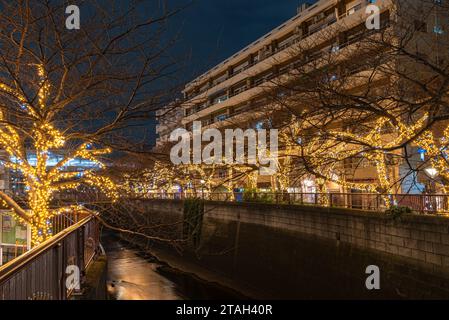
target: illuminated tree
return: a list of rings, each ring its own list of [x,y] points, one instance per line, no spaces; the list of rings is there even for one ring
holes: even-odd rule
[[[9,122],[3,113],[0,114],[0,147],[6,151],[8,158],[3,161],[4,167],[18,171],[22,174],[27,192],[29,210],[25,210],[19,207],[15,201],[4,192],[0,192],[0,196],[3,200],[5,205],[11,207],[16,216],[21,220],[30,224],[32,232],[32,243],[37,245],[52,235],[51,218],[60,212],[59,210],[51,210],[50,204],[54,194],[62,190],[75,189],[82,184],[86,184],[98,188],[114,200],[118,197],[114,183],[110,178],[98,175],[94,169],[84,170],[72,170],[68,171],[63,169],[72,159],[87,159],[101,168],[105,167],[97,157],[109,153],[110,149],[91,149],[89,142],[83,142],[69,154],[64,156],[55,166],[49,167],[48,163],[51,151],[65,148],[66,141],[63,133],[54,126],[51,116],[41,116],[46,114],[48,97],[51,87],[47,79],[43,66],[39,65],[35,69],[40,80],[37,106],[29,105],[25,96],[19,91],[4,83],[0,83],[0,92],[5,93],[17,100],[23,110],[32,120],[32,130],[26,138],[22,135],[21,128]],[[24,148],[27,140],[31,141],[31,148],[36,157],[35,165],[29,162],[29,152]]]
[[[148,152],[149,142],[148,120],[154,111],[164,105],[170,99],[167,88],[161,89],[152,85],[156,81],[163,81],[169,76],[173,83],[172,71],[176,63],[164,54],[172,44],[172,39],[162,40],[161,35],[165,29],[167,19],[178,10],[168,10],[163,1],[101,2],[83,2],[81,9],[81,30],[66,30],[64,3],[30,0],[15,2],[0,0],[0,147],[5,150],[1,160],[5,167],[20,173],[25,184],[26,204],[20,202],[10,193],[0,191],[0,197],[16,216],[32,226],[32,244],[39,244],[52,234],[51,217],[61,211],[52,208],[52,200],[59,191],[76,189],[80,185],[91,186],[105,193],[113,199],[117,198],[116,187],[112,179],[102,174],[105,160],[112,151],[134,153]],[[97,168],[80,170],[71,165],[72,159],[87,159]],[[48,164],[52,155],[57,157],[57,164]],[[29,157],[35,157],[35,164]]]
[[[317,178],[318,188],[325,181],[332,181],[347,189],[356,189],[372,193],[396,193],[403,178],[409,176],[417,177],[423,165],[417,163],[415,149],[419,146],[426,150],[435,169],[442,171],[445,165],[444,144],[441,140],[440,127],[446,126],[449,119],[449,84],[448,33],[433,33],[417,27],[419,21],[425,27],[436,22],[443,26],[449,9],[446,3],[438,4],[429,0],[423,0],[412,5],[405,2],[396,2],[400,15],[399,19],[390,19],[387,11],[381,15],[381,27],[378,31],[365,29],[365,17],[361,14],[358,26],[350,29],[336,28],[325,28],[316,36],[294,43],[286,50],[287,60],[283,54],[278,62],[274,56],[273,71],[277,76],[264,85],[264,94],[269,100],[279,118],[295,119],[286,121],[281,126],[290,138],[289,143],[298,145],[288,151],[289,146],[283,146],[295,161],[294,175],[302,175],[301,170],[309,172]],[[378,184],[356,183],[346,175],[345,162],[374,168]],[[384,196],[384,202],[389,206],[394,203],[393,198]]]
[[[426,154],[430,161],[431,166],[442,179],[442,186],[445,194],[449,194],[449,150],[448,152],[449,144],[449,126],[442,132],[433,132],[429,130],[424,132],[417,140],[417,142],[422,149],[425,150]]]
[[[401,121],[399,117],[395,117],[393,122],[390,118],[381,117],[377,120],[362,124],[357,128],[351,128],[353,132],[333,129],[325,131],[315,131],[311,137],[307,136],[309,126],[296,120],[283,133],[285,143],[284,147],[290,156],[295,156],[301,159],[301,163],[307,171],[317,177],[316,182],[320,193],[326,193],[326,181],[334,182],[347,189],[355,189],[382,194],[387,207],[391,206],[393,199],[386,195],[395,193],[393,187],[396,182],[389,171],[389,160],[401,157],[396,147],[408,142],[410,138],[418,135],[426,126],[428,115],[426,114],[412,124]],[[347,181],[344,162],[354,158],[373,165],[376,171],[378,184],[356,183]],[[327,197],[323,197],[321,203],[326,205]],[[296,147],[292,146],[296,143]]]

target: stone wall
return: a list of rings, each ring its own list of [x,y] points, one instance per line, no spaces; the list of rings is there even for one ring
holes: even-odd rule
[[[297,206],[233,203],[212,203],[205,206],[206,216],[250,223],[299,232],[323,238],[336,240],[363,248],[375,250],[412,259],[424,266],[432,267],[436,270],[445,271],[449,266],[449,217],[445,217],[418,215],[407,215],[394,219],[383,214],[344,209]]]
[[[222,276],[237,289],[246,285],[252,286],[257,293],[264,289],[267,293],[258,296],[264,298],[276,297],[291,298],[432,298],[449,297],[449,217],[406,215],[394,219],[384,214],[344,209],[265,204],[206,202],[205,207],[201,247],[191,254],[184,252],[181,258]],[[183,201],[152,200],[141,203],[158,223],[166,219],[174,221],[183,219]],[[367,292],[365,285],[365,268],[370,264],[378,265],[382,273],[382,290],[378,292]]]
[[[382,213],[377,213],[354,210],[334,208],[323,208],[308,206],[297,206],[248,203],[230,203],[210,202],[205,204],[205,217],[262,225],[270,227],[284,229],[351,244],[363,248],[375,250],[413,259],[418,263],[442,271],[449,267],[449,217],[426,215],[407,215],[394,219]],[[152,209],[157,210],[182,213],[182,201],[175,201],[154,200],[147,203]]]

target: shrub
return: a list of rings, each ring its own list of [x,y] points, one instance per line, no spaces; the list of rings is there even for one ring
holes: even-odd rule
[[[386,210],[385,213],[392,216],[394,219],[399,218],[403,215],[412,213],[412,212],[411,208],[404,206],[392,206],[392,207]]]
[[[270,193],[260,192],[259,193],[257,189],[245,189],[243,196],[243,200],[246,202],[270,203],[274,202],[273,196],[274,195]]]

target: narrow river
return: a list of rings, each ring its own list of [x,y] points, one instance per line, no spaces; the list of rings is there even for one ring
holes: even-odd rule
[[[243,298],[224,288],[219,287],[214,284],[205,282],[190,275],[174,270],[163,264],[157,261],[150,255],[132,247],[111,234],[103,236],[102,243],[105,249],[108,259],[108,293],[112,299],[121,300],[178,300],[201,299],[239,299]]]

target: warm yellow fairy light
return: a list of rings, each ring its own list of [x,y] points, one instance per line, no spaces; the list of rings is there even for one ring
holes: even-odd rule
[[[104,167],[97,156],[110,153],[111,149],[89,150],[86,143],[80,145],[73,154],[67,156],[52,168],[48,168],[49,150],[65,148],[65,135],[53,125],[51,118],[39,117],[31,106],[27,104],[24,95],[5,84],[0,83],[0,90],[16,98],[19,103],[24,106],[24,111],[34,120],[33,129],[30,135],[33,142],[33,148],[36,155],[36,162],[34,166],[30,165],[23,147],[24,139],[14,127],[5,122],[0,127],[0,146],[10,157],[14,157],[17,161],[4,163],[5,167],[20,171],[23,175],[28,197],[29,209],[24,217],[13,211],[14,217],[23,222],[30,223],[32,232],[32,244],[34,245],[42,242],[52,235],[52,229],[51,218],[61,213],[60,209],[50,209],[50,203],[55,192],[70,189],[74,189],[83,184],[87,184],[97,188],[115,201],[118,197],[116,185],[110,178],[99,176],[93,170],[70,172],[60,170],[71,160],[77,158],[87,159],[99,165],[100,169]],[[38,99],[37,103],[40,110],[45,111],[48,106],[48,102],[51,92],[51,87],[43,65],[37,65],[37,72],[39,79]],[[2,205],[9,207],[6,202],[2,200]],[[0,111],[0,120],[3,120],[3,115]]]
[[[449,127],[448,125],[440,137],[435,137],[435,135],[432,131],[428,130],[423,133],[417,140],[419,146],[426,151],[426,155],[429,159],[432,167],[436,170],[435,172],[442,177],[444,181],[449,181],[449,149]],[[447,194],[449,191],[449,185],[445,184],[442,184],[443,191]]]
[[[303,129],[297,121],[285,131],[287,154],[299,154],[306,161],[305,165],[319,176],[320,182],[323,186],[323,180],[336,183],[345,188],[384,194],[394,194],[392,187],[393,183],[388,169],[386,149],[393,148],[413,138],[424,126],[429,115],[425,114],[412,125],[404,123],[398,118],[394,124],[390,118],[381,117],[373,123],[372,129],[366,133],[360,134],[344,131],[331,130],[322,135],[318,133],[308,141],[297,143],[298,139],[302,138]],[[374,164],[378,178],[379,186],[369,184],[348,182],[334,174],[343,161],[355,157],[360,157]],[[383,198],[388,208],[393,204],[391,196],[384,195]],[[390,128],[392,132],[388,137],[384,132],[384,128]],[[296,150],[291,148],[291,144],[297,144]],[[323,188],[318,184],[321,193]]]

